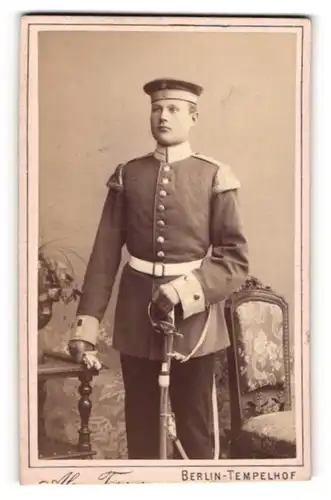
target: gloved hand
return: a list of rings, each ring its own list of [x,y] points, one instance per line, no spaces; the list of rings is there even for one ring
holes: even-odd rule
[[[179,295],[171,283],[158,286],[153,293],[151,302],[149,306],[149,316],[153,327],[158,333],[167,334],[173,333],[176,335],[180,335],[175,328],[173,311],[175,307],[180,301]]]
[[[153,310],[153,314],[160,317],[160,319],[166,319],[169,314],[174,307],[180,302],[179,296],[176,290],[170,283],[159,285],[155,290],[152,296],[152,304],[151,309]]]
[[[155,327],[157,323],[164,322],[172,322],[172,319],[171,314],[166,314],[160,309],[159,308],[156,303],[152,302],[151,302],[149,306],[149,313],[150,319]]]
[[[91,349],[92,345],[80,340],[73,339],[69,341],[68,350],[73,359],[77,363],[84,363],[88,369],[93,369],[99,371],[102,367],[101,363],[97,357],[97,351]]]

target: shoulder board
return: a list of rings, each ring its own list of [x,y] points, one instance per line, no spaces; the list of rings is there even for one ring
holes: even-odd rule
[[[218,168],[217,172],[214,178],[213,187],[212,189],[215,194],[223,192],[240,188],[240,182],[234,174],[231,167],[212,158],[198,153],[191,155],[193,156],[213,164],[217,166]]]
[[[122,191],[123,189],[123,170],[126,165],[133,162],[153,155],[153,153],[149,153],[145,155],[142,155],[144,156],[134,158],[126,162],[121,162],[123,163],[118,164],[115,170],[108,180],[106,184],[110,189],[113,189],[118,191]]]
[[[209,157],[205,155],[198,153],[193,153],[192,156],[205,161],[221,167],[221,166],[225,165],[211,157]]]

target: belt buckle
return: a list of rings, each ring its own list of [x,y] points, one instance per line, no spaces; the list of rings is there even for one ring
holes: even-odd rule
[[[160,277],[166,276],[165,275],[165,264],[163,263],[154,262],[153,265],[153,276]],[[160,275],[157,271],[157,269],[160,269],[161,267],[161,273]],[[160,266],[159,268],[156,266]]]

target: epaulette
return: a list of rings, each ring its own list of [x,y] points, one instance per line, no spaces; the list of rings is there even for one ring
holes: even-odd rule
[[[113,189],[118,191],[122,191],[123,189],[123,171],[124,167],[130,163],[153,155],[153,153],[149,153],[145,155],[142,155],[144,156],[134,158],[126,162],[125,162],[118,164],[115,170],[108,180],[106,184],[110,189]]]
[[[118,191],[122,191],[123,189],[123,167],[127,164],[125,163],[122,163],[118,164],[115,170],[108,180],[106,184],[108,188]]]
[[[225,164],[218,161],[213,158],[203,155],[199,153],[194,153],[192,156],[218,166],[218,169],[214,179],[213,188],[213,193],[217,194],[225,191],[232,190],[240,188],[240,183],[236,176],[234,175],[230,166]]]

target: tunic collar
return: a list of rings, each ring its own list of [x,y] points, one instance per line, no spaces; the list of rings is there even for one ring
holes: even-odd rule
[[[180,144],[172,146],[164,147],[158,144],[154,153],[154,157],[158,160],[164,162],[170,163],[182,160],[191,156],[192,152],[189,142],[185,142]]]

